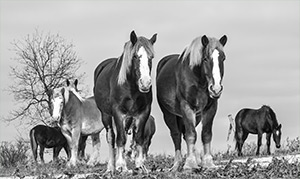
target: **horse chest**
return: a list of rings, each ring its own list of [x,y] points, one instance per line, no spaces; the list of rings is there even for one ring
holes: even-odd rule
[[[122,99],[119,107],[122,113],[124,114],[131,115],[131,116],[139,113],[143,111],[147,105],[148,104],[146,98],[144,96],[140,96],[130,97],[128,96]]]
[[[181,89],[180,95],[178,95],[179,101],[183,100],[187,101],[188,104],[193,111],[195,111],[195,113],[199,113],[203,111],[204,109],[208,104],[208,96],[201,90],[203,89],[199,89],[197,86],[193,85],[193,86],[188,87],[190,88]]]

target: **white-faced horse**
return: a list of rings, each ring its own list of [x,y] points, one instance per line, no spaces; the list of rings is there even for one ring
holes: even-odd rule
[[[71,156],[70,160],[67,165],[70,166],[75,166],[77,162],[78,152],[78,145],[80,136],[87,136],[91,135],[92,138],[93,152],[87,164],[92,165],[100,162],[100,141],[99,134],[104,128],[101,118],[101,113],[97,107],[95,101],[94,97],[91,97],[84,99],[78,94],[77,89],[78,80],[75,80],[74,84],[71,86],[69,80],[67,80],[67,86],[53,90],[52,99],[52,116],[57,119],[60,119],[59,123],[63,134],[67,140],[69,145],[71,149]]]

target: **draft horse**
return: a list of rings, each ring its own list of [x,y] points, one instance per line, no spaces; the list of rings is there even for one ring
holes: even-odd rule
[[[70,80],[66,80],[66,86],[61,88],[54,89],[52,97],[52,115],[55,119],[59,119],[59,124],[61,128],[62,133],[65,137],[71,149],[71,157],[67,165],[70,166],[76,166],[78,159],[78,148],[79,142],[83,143],[85,144],[80,146],[84,149],[87,136],[91,136],[92,138],[93,152],[87,164],[89,165],[93,165],[100,162],[100,139],[99,134],[104,128],[101,118],[101,113],[96,105],[95,99],[93,96],[85,99],[80,96],[77,89],[78,80],[76,78],[74,84],[70,84]],[[80,154],[83,155],[83,153]]]
[[[219,39],[211,38],[204,36],[195,38],[187,48],[183,51],[181,55],[177,54],[169,55],[160,60],[157,69],[157,75],[156,79],[157,87],[157,97],[159,105],[163,113],[164,120],[169,129],[175,148],[175,159],[171,171],[177,171],[182,162],[181,145],[182,134],[187,146],[187,156],[186,161],[183,167],[184,170],[191,170],[201,164],[201,160],[196,157],[195,150],[195,144],[197,137],[197,133],[195,128],[202,120],[202,139],[204,150],[204,155],[202,163],[203,167],[214,167],[211,152],[212,128],[213,120],[217,110],[218,100],[223,90],[222,81],[224,73],[224,65],[225,55],[223,48],[227,41],[227,37],[225,35]]]
[[[59,127],[53,127],[42,125],[37,125],[31,129],[29,134],[31,146],[32,151],[35,162],[37,163],[37,155],[38,145],[40,149],[39,151],[39,155],[42,163],[44,163],[44,149],[47,148],[53,148],[53,161],[57,161],[59,153],[63,147],[69,159],[70,157],[70,149],[68,144],[66,140]]]
[[[243,145],[249,134],[256,134],[258,135],[256,156],[260,154],[260,148],[262,141],[262,137],[263,133],[266,133],[267,147],[267,154],[270,155],[270,138],[273,133],[273,139],[276,144],[276,148],[280,148],[281,134],[281,129],[282,125],[278,123],[275,112],[268,106],[264,105],[259,109],[253,109],[245,108],[240,110],[237,114],[235,118],[235,123],[236,127],[235,132],[236,148],[238,151],[238,156],[242,156],[242,149]]]
[[[138,37],[133,30],[130,35],[130,41],[126,42],[124,46],[124,50],[122,54],[119,58],[113,58],[107,59],[100,63],[95,70],[94,75],[94,94],[98,108],[102,111],[102,120],[107,132],[107,140],[109,147],[109,159],[107,167],[107,173],[114,173],[117,168],[124,172],[128,170],[125,159],[125,146],[127,136],[125,130],[125,126],[130,126],[127,122],[135,121],[135,132],[136,134],[134,139],[137,145],[137,150],[138,154],[135,160],[136,167],[145,171],[144,160],[142,147],[144,139],[143,133],[145,124],[150,114],[152,99],[151,74],[152,60],[154,56],[153,44],[155,43],[157,34],[153,35],[150,40],[144,37]],[[114,152],[115,144],[115,139],[116,139],[117,152],[116,157]],[[115,126],[117,135],[116,138],[113,126]]]

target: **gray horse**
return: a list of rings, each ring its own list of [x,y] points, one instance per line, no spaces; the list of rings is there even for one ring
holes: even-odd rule
[[[100,141],[99,134],[104,128],[101,118],[101,113],[97,107],[93,96],[88,98],[84,99],[78,94],[77,85],[79,80],[75,80],[74,84],[70,84],[69,80],[66,81],[67,87],[58,88],[53,90],[52,99],[52,104],[53,106],[51,112],[53,117],[60,120],[59,123],[63,134],[67,140],[69,145],[71,149],[71,157],[67,165],[70,166],[76,166],[78,159],[78,148],[80,136],[87,136],[91,135],[92,138],[93,152],[87,164],[89,165],[93,165],[100,162]]]

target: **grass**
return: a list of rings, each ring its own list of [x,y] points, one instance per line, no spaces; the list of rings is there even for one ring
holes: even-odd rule
[[[114,178],[126,179],[129,178],[152,178],[158,179],[162,178],[166,179],[189,178],[256,178],[300,178],[300,162],[292,164],[285,160],[281,160],[274,158],[268,167],[255,166],[251,165],[251,160],[245,163],[232,163],[230,159],[234,159],[237,158],[235,151],[228,149],[227,151],[215,153],[213,157],[216,164],[220,164],[222,160],[229,159],[229,162],[225,163],[221,168],[211,169],[200,168],[191,172],[170,172],[166,171],[173,165],[173,156],[167,155],[150,155],[146,163],[147,168],[150,170],[149,174],[142,174],[134,171],[132,174],[118,174],[114,175]],[[53,178],[59,174],[65,174],[70,178],[76,174],[91,174],[86,178],[102,178],[103,175],[106,169],[106,164],[103,164],[92,167],[82,164],[72,168],[65,168],[67,160],[61,157],[57,163],[35,164],[32,159],[28,143],[20,140],[14,144],[10,143],[1,143],[0,148],[0,176],[17,176],[21,178],[24,176],[38,176],[38,178]],[[281,149],[275,151],[274,155],[299,154],[300,152],[300,138],[292,139],[287,138],[283,143]],[[244,154],[248,157],[254,157],[256,149],[256,145],[253,143],[248,144],[246,143],[243,149]],[[128,169],[134,169],[134,165],[133,162],[128,160]],[[265,155],[262,148],[262,155]]]

